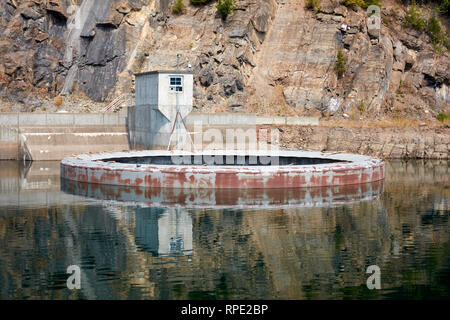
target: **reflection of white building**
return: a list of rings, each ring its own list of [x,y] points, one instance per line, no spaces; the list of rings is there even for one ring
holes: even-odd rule
[[[155,255],[161,256],[172,255],[192,255],[192,220],[186,209],[180,208],[139,208],[136,212],[135,229],[136,245],[143,251],[151,252]]]
[[[168,208],[164,214],[158,221],[158,235],[159,244],[158,253],[161,255],[176,254],[180,254],[188,255],[192,254],[192,219],[186,210],[182,208]]]

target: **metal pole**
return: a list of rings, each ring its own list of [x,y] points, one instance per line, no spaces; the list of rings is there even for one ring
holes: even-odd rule
[[[177,129],[176,138],[177,144],[179,144],[179,125],[178,118],[177,116],[176,119],[176,131]],[[176,91],[176,111],[178,117],[179,110],[179,93],[180,92]],[[177,54],[177,70],[179,70],[179,65],[182,54]],[[181,114],[180,115],[181,117]]]
[[[149,55],[150,54],[146,53],[144,55],[146,58],[146,65],[147,63],[146,68],[147,69],[145,70],[150,71],[150,60]]]
[[[177,54],[177,70],[179,70],[179,67],[180,59],[182,55],[181,54]]]

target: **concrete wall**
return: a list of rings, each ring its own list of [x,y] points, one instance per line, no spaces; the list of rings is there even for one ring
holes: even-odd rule
[[[0,160],[10,159],[59,160],[67,156],[88,152],[119,151],[131,149],[167,149],[171,135],[176,110],[174,106],[166,105],[165,113],[168,117],[159,111],[160,105],[141,105],[124,109],[117,113],[74,114],[70,113],[50,113],[46,114],[30,113],[0,113]],[[184,118],[189,131],[193,130],[194,125],[199,122],[206,127],[244,127],[269,124],[278,125],[318,125],[318,118],[264,117],[248,114],[205,114],[191,113]],[[172,137],[171,146],[176,145],[178,138],[180,142],[188,138],[188,133],[183,126],[179,130],[179,134]],[[184,111],[188,110],[189,106],[185,106]]]
[[[123,109],[118,113],[94,113],[90,114],[54,113],[41,114],[37,113],[0,113],[0,160],[16,160],[20,159],[39,160],[60,160],[65,157],[86,152],[121,151],[129,149],[126,127],[125,128],[127,111]]]
[[[81,125],[104,126],[124,126],[126,122],[126,118],[127,114],[126,109],[122,109],[121,112],[115,113],[0,113],[0,127],[12,127],[39,126],[77,126]]]
[[[175,107],[173,106],[165,112],[171,115],[167,118],[159,111],[158,106],[146,105],[140,105],[128,108],[128,113],[127,126],[129,137],[130,149],[167,149],[173,128]],[[195,125],[201,124],[204,129],[217,127],[222,129],[227,128],[249,127],[263,125],[305,125],[316,126],[320,123],[318,118],[306,117],[297,118],[293,117],[272,117],[270,116],[262,117],[250,114],[210,114],[190,113],[184,119],[187,128],[189,132],[195,131]],[[194,135],[188,133],[183,126],[178,131],[179,135],[173,134],[171,142],[171,146],[176,145],[177,141],[182,145],[184,141],[188,143],[189,135],[192,140]]]
[[[129,150],[127,132],[75,132],[71,133],[21,133],[20,150],[19,158],[23,158],[34,161],[53,160],[61,160],[66,157],[84,153],[91,153],[125,151]]]
[[[273,125],[298,125],[319,126],[319,118],[313,117],[287,117],[265,116],[259,116],[251,114],[243,114],[239,113],[227,114],[212,114],[190,113],[185,120],[187,126],[192,126],[197,122],[201,122],[205,126],[230,126],[228,127],[238,126]]]
[[[18,157],[20,141],[19,138],[19,132],[17,128],[11,127],[4,127],[0,126],[0,160],[5,159],[15,159]]]
[[[130,107],[128,110],[127,126],[129,138],[129,144],[132,149],[164,149],[168,147],[173,127],[173,120],[172,121],[166,118],[156,107],[158,106],[142,105],[140,106]],[[187,134],[184,128],[181,128],[182,134]],[[171,113],[176,113],[175,112],[175,107],[173,107]],[[175,114],[170,119],[175,119]]]

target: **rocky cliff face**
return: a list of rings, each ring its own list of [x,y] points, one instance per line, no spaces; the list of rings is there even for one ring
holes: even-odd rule
[[[134,33],[133,18],[143,7],[143,2],[138,0],[123,1],[107,0],[102,1],[38,0],[33,1],[1,0],[0,6],[2,30],[0,44],[0,89],[4,97],[26,104],[39,105],[38,97],[43,98],[74,93],[83,93],[93,100],[104,101],[115,88],[121,73],[127,68],[127,62],[131,59],[132,53],[129,49],[134,46]]]
[[[244,111],[277,114],[311,114],[352,116],[409,115],[431,117],[442,111],[450,111],[450,97],[448,90],[450,79],[450,61],[448,53],[436,54],[428,35],[401,26],[406,11],[397,3],[390,0],[383,1],[381,30],[375,32],[368,22],[368,13],[360,8],[349,9],[341,5],[338,0],[322,0],[320,10],[317,14],[305,8],[305,0],[237,0],[237,9],[223,22],[213,3],[203,6],[193,6],[186,0],[184,14],[176,15],[172,13],[173,0],[0,0],[0,94],[4,102],[22,103],[28,111],[46,104],[41,101],[58,96],[86,96],[93,101],[102,102],[111,100],[120,94],[133,92],[133,74],[147,69],[171,69],[177,67],[176,53],[182,53],[181,67],[186,69],[190,63],[195,74],[194,104],[197,109],[204,111]],[[334,70],[338,50],[342,50],[347,59],[346,71],[339,79]],[[145,62],[144,53],[150,53],[149,61]]]

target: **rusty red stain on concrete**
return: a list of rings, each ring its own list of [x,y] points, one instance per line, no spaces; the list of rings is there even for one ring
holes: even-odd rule
[[[138,167],[132,164],[102,162],[101,159],[112,158],[118,154],[83,155],[76,158],[66,158],[61,163],[61,174],[66,179],[90,183],[157,188],[184,188],[215,189],[237,188],[256,189],[265,188],[272,189],[281,188],[316,187],[358,184],[384,179],[384,163],[380,160],[364,156],[343,154],[333,155],[318,153],[279,151],[287,156],[306,157],[311,157],[340,160],[345,162],[311,165],[277,166],[214,166],[190,165],[147,165],[143,164]],[[153,150],[133,153],[121,153],[121,156],[136,156],[136,154],[144,156],[161,154],[166,155],[173,154],[168,151]],[[146,191],[145,196],[149,198],[156,195],[151,191]]]
[[[136,186],[140,186],[143,182],[144,180],[140,178],[136,178],[135,181],[134,185]]]

